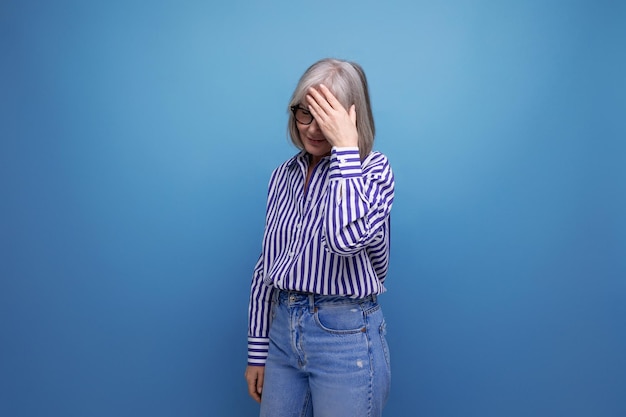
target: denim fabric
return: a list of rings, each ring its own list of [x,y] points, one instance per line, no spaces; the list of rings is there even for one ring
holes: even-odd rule
[[[265,379],[262,394],[260,417],[380,417],[388,396],[390,384],[390,367],[388,347],[385,338],[385,321],[379,305],[373,296],[363,299],[353,299],[337,296],[321,296],[294,292],[276,291],[272,306],[272,321],[269,335],[270,341],[269,354],[265,369]]]

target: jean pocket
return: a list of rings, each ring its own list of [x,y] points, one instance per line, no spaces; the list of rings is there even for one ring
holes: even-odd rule
[[[390,371],[391,366],[390,365],[390,358],[389,347],[386,338],[387,330],[386,325],[386,321],[383,319],[379,328],[379,332],[381,340],[384,357],[388,368]]]
[[[352,306],[332,307],[321,307],[317,309],[314,314],[315,323],[322,329],[333,334],[353,334],[366,331],[366,325],[364,315],[362,309],[357,305]]]

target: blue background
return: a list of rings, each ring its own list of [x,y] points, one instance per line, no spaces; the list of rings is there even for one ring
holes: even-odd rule
[[[302,72],[315,60],[331,55],[360,62],[368,74],[378,130],[376,148],[389,155],[397,182],[389,292],[381,298],[388,321],[394,380],[386,416],[463,417],[569,416],[616,417],[626,415],[626,59],[626,6],[620,1],[394,1],[242,2],[113,0],[108,2],[5,0],[0,6],[0,415],[9,417],[254,416],[258,407],[247,395],[244,379],[248,286],[262,236],[266,187],[272,169],[295,152],[286,137],[287,101]]]

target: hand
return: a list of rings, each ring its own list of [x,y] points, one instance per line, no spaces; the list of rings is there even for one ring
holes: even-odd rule
[[[310,88],[306,97],[308,104],[308,108],[326,139],[332,146],[343,147],[358,147],[358,132],[356,126],[356,109],[353,103],[347,111],[325,85],[321,84],[318,89],[314,88]]]
[[[245,376],[248,386],[249,395],[256,401],[260,403],[264,379],[264,374],[265,366],[252,366],[248,365],[245,372]]]

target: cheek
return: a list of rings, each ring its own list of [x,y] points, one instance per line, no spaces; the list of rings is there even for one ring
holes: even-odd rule
[[[305,137],[305,134],[307,130],[307,126],[305,125],[296,124],[297,130],[299,134],[301,140],[304,135]]]

